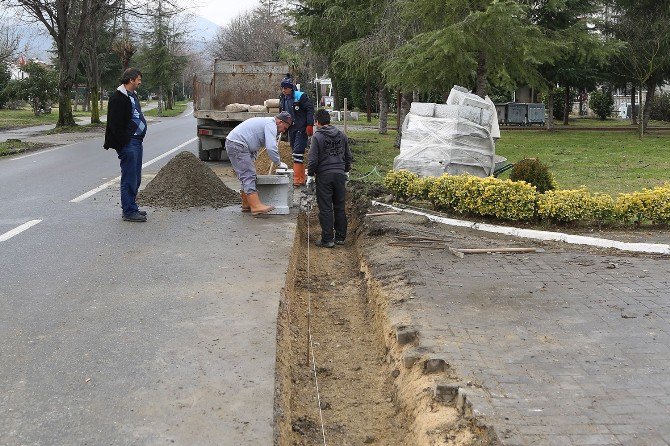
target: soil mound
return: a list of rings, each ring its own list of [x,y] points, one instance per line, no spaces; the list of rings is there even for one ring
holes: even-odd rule
[[[263,149],[256,160],[256,170],[258,175],[265,175],[269,174],[271,166],[273,174],[276,167],[271,160],[266,150]],[[279,141],[279,153],[281,161],[287,164],[290,169],[293,168],[292,150],[289,143],[284,141]],[[307,158],[307,150],[305,156],[305,161]]]
[[[174,209],[185,209],[191,207],[205,206],[218,208],[241,203],[239,193],[228,188],[210,168],[201,161],[192,153],[184,151],[180,153],[166,164],[138,195],[137,202],[142,205],[157,207],[166,207]]]

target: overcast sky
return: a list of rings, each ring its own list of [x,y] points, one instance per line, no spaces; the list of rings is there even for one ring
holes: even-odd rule
[[[180,3],[190,11],[211,21],[221,26],[227,25],[230,21],[241,13],[251,10],[259,4],[259,0],[180,0]]]

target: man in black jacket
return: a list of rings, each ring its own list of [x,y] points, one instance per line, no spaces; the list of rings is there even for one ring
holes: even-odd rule
[[[291,145],[293,158],[294,182],[294,186],[301,186],[305,184],[305,174],[304,155],[307,147],[308,137],[313,135],[314,115],[314,106],[311,100],[306,93],[297,90],[289,73],[280,83],[282,92],[280,96],[280,111],[287,111],[291,116],[293,124],[289,127],[288,132],[289,141]]]
[[[345,193],[346,183],[353,159],[346,135],[335,127],[330,124],[330,114],[324,109],[319,109],[315,115],[317,130],[313,135],[308,156],[308,174],[307,185],[311,186],[316,175],[316,189],[317,203],[319,210],[319,220],[322,231],[321,239],[315,244],[318,246],[332,248],[335,244],[344,245],[347,232],[347,219],[345,211]]]
[[[143,150],[143,139],[146,133],[147,126],[136,91],[142,81],[142,74],[137,68],[128,68],[122,75],[121,84],[109,98],[104,147],[106,149],[112,148],[116,150],[120,161],[121,175],[120,186],[122,217],[123,221],[140,222],[145,222],[147,219],[145,211],[140,211],[136,203],[136,198],[141,181],[141,174]]]

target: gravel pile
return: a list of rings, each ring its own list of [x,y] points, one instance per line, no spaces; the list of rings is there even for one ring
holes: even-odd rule
[[[138,204],[153,207],[165,207],[175,209],[183,209],[204,206],[218,208],[241,203],[239,193],[228,188],[213,171],[193,154],[185,151],[180,153],[166,164],[138,195],[137,200]]]

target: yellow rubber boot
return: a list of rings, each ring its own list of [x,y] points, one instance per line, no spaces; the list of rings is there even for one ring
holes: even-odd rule
[[[295,163],[293,164],[294,176],[294,186],[300,186],[305,185],[306,181],[305,171],[305,167],[303,163]]]
[[[249,203],[252,215],[254,216],[264,214],[274,210],[274,206],[267,206],[261,202],[256,192],[252,193],[246,194],[248,203]]]
[[[251,208],[248,201],[247,196],[243,191],[240,191],[240,195],[242,200],[241,208],[242,212],[250,212],[251,210]]]

